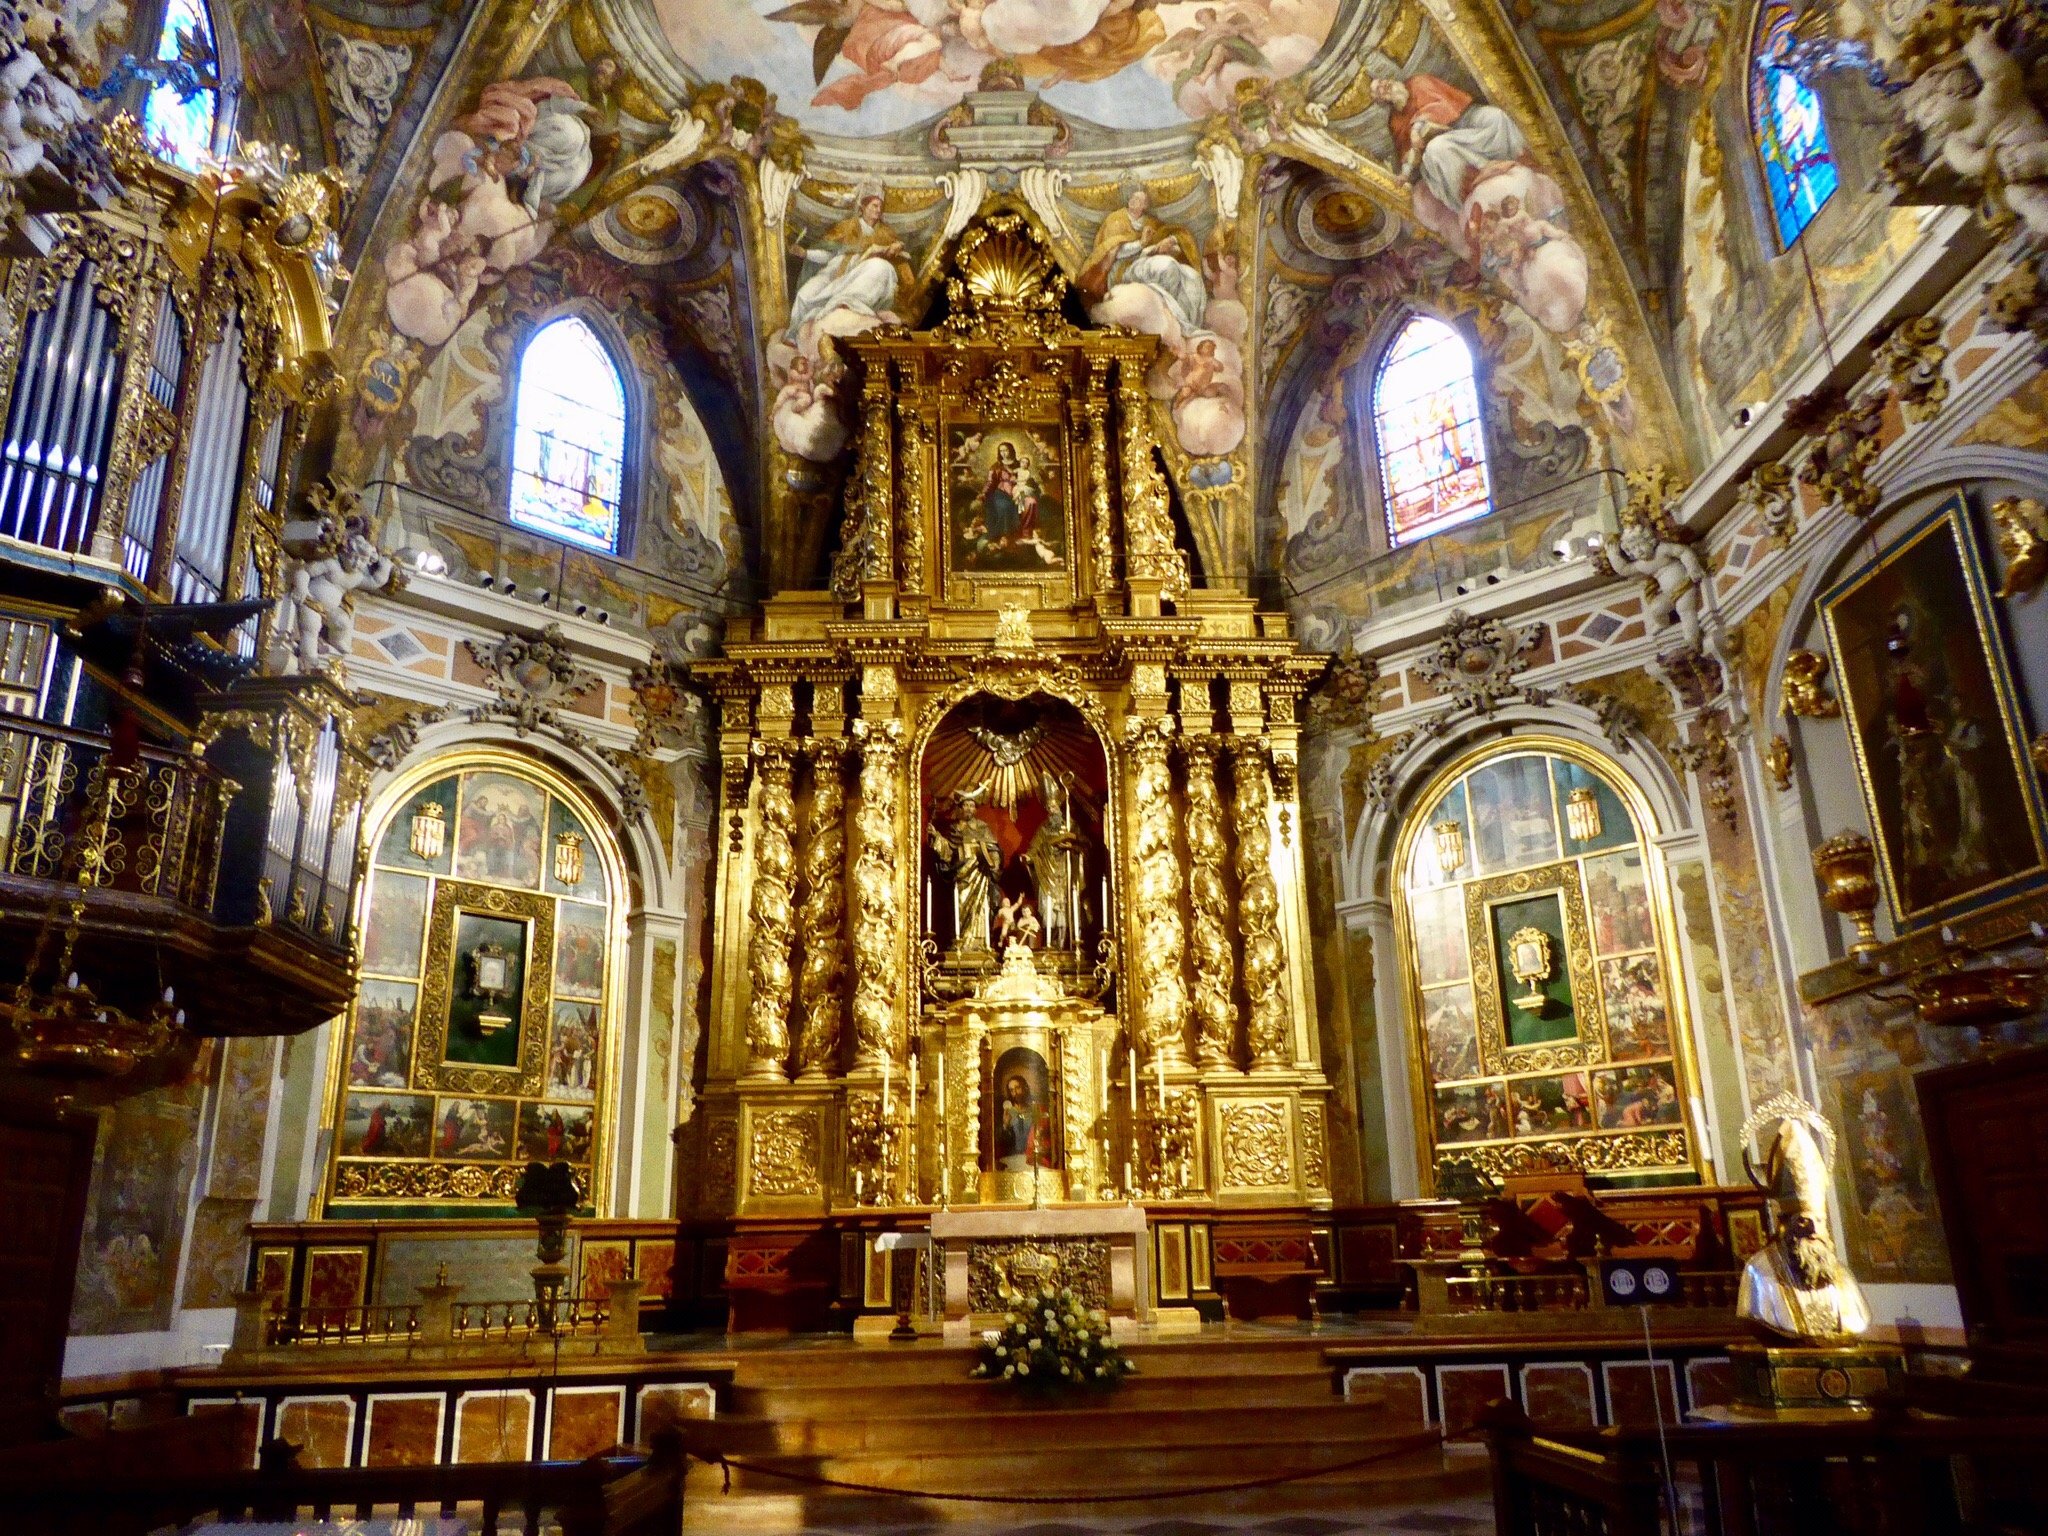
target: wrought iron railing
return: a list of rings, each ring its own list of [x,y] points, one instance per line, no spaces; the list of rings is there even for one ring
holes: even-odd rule
[[[82,860],[91,866],[89,884],[96,888],[161,898],[204,912],[212,910],[223,819],[236,786],[198,757],[142,747],[126,764],[113,764],[109,737],[11,715],[0,719],[0,869],[9,875],[49,881],[80,881]]]

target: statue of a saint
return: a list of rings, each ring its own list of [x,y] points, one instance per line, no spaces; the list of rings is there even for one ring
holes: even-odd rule
[[[934,816],[928,841],[936,863],[950,874],[953,891],[954,929],[953,946],[956,952],[989,952],[992,947],[992,928],[996,876],[1002,864],[1002,852],[993,829],[977,814],[979,787],[953,793]]]
[[[1763,1329],[1802,1344],[1824,1344],[1863,1334],[1872,1322],[1869,1307],[1855,1279],[1841,1260],[1829,1229],[1827,1193],[1835,1140],[1833,1128],[1809,1104],[1783,1093],[1762,1106],[1744,1129],[1744,1160],[1753,1180],[1768,1194],[1773,1228],[1771,1239],[1745,1264],[1737,1304],[1738,1315]],[[1750,1131],[1774,1121],[1775,1127],[1761,1180],[1750,1164]]]
[[[1048,950],[1078,949],[1081,941],[1078,903],[1083,881],[1086,841],[1072,823],[1072,776],[1063,774],[1043,777],[1039,788],[1047,816],[1032,837],[1024,856],[1038,892],[1038,906]]]

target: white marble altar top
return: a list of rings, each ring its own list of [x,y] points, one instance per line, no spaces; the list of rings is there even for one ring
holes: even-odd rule
[[[932,1212],[929,1229],[934,1240],[989,1238],[1077,1236],[1123,1234],[1142,1239],[1147,1231],[1146,1211],[1138,1205],[1089,1203],[1043,1206],[1009,1206]]]

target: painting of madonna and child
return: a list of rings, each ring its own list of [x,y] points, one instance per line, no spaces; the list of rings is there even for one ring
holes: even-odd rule
[[[947,498],[950,569],[957,573],[1048,574],[1065,572],[1070,562],[1064,479],[1057,428],[950,424],[947,435]]]

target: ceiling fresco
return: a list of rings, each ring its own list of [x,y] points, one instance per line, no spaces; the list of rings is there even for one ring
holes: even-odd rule
[[[1333,28],[1340,0],[797,0],[788,4],[703,3],[699,0],[638,0],[651,8],[659,31],[682,64],[699,78],[720,79],[739,73],[760,78],[808,132],[839,137],[868,137],[903,130],[959,103],[999,60],[1021,88],[1037,91],[1053,109],[1108,128],[1153,129],[1188,123],[1229,108],[1239,81],[1289,78],[1310,64]]]
[[[1403,307],[1431,310],[1463,330],[1481,364],[1499,496],[1521,505],[1554,480],[1685,461],[1694,446],[1676,405],[1699,369],[1669,364],[1684,162],[1720,73],[1728,13],[1708,0],[1528,0],[1511,8],[1460,0],[566,0],[453,14],[356,0],[292,0],[280,14],[302,30],[324,153],[364,189],[348,234],[356,275],[340,330],[358,405],[336,461],[368,478],[461,461],[485,447],[468,417],[442,421],[431,452],[413,441],[437,412],[413,408],[417,383],[448,378],[447,349],[513,335],[512,312],[607,263],[633,275],[686,378],[713,385],[718,401],[700,412],[767,588],[815,581],[835,519],[855,399],[844,340],[879,325],[924,323],[947,246],[991,196],[1025,207],[1046,233],[1087,319],[1156,336],[1161,346],[1148,385],[1169,473],[1207,569],[1293,581],[1371,521],[1356,501],[1307,495],[1300,422],[1343,419],[1350,375]],[[731,528],[704,518],[703,536],[731,548]]]

